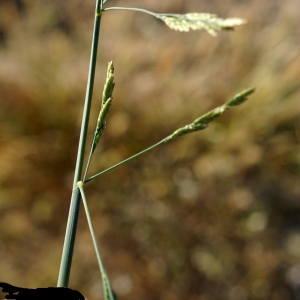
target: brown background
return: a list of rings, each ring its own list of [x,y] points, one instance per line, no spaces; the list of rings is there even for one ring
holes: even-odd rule
[[[86,192],[102,255],[113,286],[120,299],[207,300],[236,300],[259,299],[281,300],[300,299],[300,187],[299,183],[300,165],[300,104],[300,50],[299,1],[178,0],[110,1],[107,6],[136,6],[159,12],[211,12],[223,17],[244,17],[249,23],[232,32],[222,32],[215,38],[204,32],[181,33],[169,30],[162,22],[144,14],[129,12],[106,12],[102,21],[89,144],[99,109],[107,62],[114,59],[116,84],[113,106],[107,120],[107,127],[91,166],[91,175],[157,142],[178,128],[192,121],[206,111],[222,103],[244,88],[256,85],[257,91],[247,103],[230,111],[204,131],[186,136],[154,150],[87,185]],[[94,13],[94,1],[0,0],[0,280],[16,285],[35,288],[56,285],[69,205],[87,75]],[[69,287],[80,291],[91,300],[102,298],[100,276],[85,216],[81,210]]]

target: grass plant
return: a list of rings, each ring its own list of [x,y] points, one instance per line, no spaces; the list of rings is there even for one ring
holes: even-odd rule
[[[97,57],[98,44],[100,31],[100,25],[103,14],[115,10],[123,10],[136,11],[149,14],[163,21],[166,25],[172,29],[184,32],[192,30],[205,30],[210,34],[214,36],[221,30],[232,30],[237,26],[244,24],[246,21],[239,18],[222,19],[214,15],[206,13],[172,14],[159,14],[140,8],[110,7],[103,7],[109,1],[97,0],[95,12],[94,30],[91,51],[90,65],[82,121],[76,165],[73,183],[73,189],[61,262],[57,287],[67,287],[69,280],[77,226],[80,204],[80,200],[82,199],[88,222],[102,278],[104,294],[104,300],[111,300],[116,299],[102,261],[93,226],[84,190],[84,185],[94,179],[151,150],[158,146],[190,133],[206,129],[210,123],[221,115],[230,108],[241,104],[254,92],[254,88],[249,88],[241,92],[228,101],[224,104],[210,111],[187,125],[176,130],[171,134],[154,145],[130,157],[111,167],[86,179],[93,155],[106,126],[106,117],[112,105],[113,93],[115,84],[114,79],[114,69],[113,62],[109,62],[106,80],[104,87],[101,107],[84,173],[83,172],[83,167],[86,150],[86,144],[92,100]]]
[[[159,18],[136,11],[106,11],[102,15],[99,51],[84,163],[81,178],[82,182],[99,113],[108,62],[114,60],[116,85],[112,105],[106,118],[107,125],[93,155],[86,179],[151,146],[208,111],[219,106],[248,86],[257,86],[257,92],[245,103],[233,109],[211,123],[207,129],[168,142],[83,185],[101,253],[111,284],[120,299],[204,299],[225,300],[248,299],[296,299],[298,291],[294,276],[299,268],[299,166],[300,109],[299,102],[300,51],[298,10],[299,0],[284,2],[241,1],[237,0],[214,1],[155,0],[133,1],[110,0],[103,6],[136,6],[161,13],[211,12],[225,18],[238,16],[247,20],[247,24],[231,32],[218,32],[216,39],[203,30],[186,33],[172,30]],[[70,202],[88,70],[96,1],[36,1],[0,1],[0,254],[1,258],[0,281],[30,288],[56,286]],[[101,277],[83,205],[80,209],[69,286],[83,293],[90,300],[103,298]]]

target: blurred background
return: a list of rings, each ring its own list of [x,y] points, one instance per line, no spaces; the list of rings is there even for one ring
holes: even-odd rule
[[[160,21],[142,13],[111,11],[103,14],[89,140],[90,144],[99,109],[108,60],[114,60],[116,85],[113,104],[107,119],[107,127],[93,159],[89,174],[94,174],[148,147],[248,87],[257,86],[257,92],[243,105],[231,110],[203,131],[191,134],[166,144],[86,185],[86,194],[105,265],[119,299],[160,300],[236,300],[259,299],[281,300],[300,299],[300,104],[300,47],[299,0],[248,1],[230,0],[163,0],[125,1],[109,0],[107,6],[137,6],[157,12],[211,12],[223,17],[243,17],[249,22],[232,32],[220,32],[216,38],[203,31],[183,33],[172,31]],[[70,199],[87,76],[94,17],[94,1],[0,0],[0,281],[30,288],[56,286]],[[102,299],[101,279],[85,215],[81,209],[69,287],[80,291],[90,300]]]

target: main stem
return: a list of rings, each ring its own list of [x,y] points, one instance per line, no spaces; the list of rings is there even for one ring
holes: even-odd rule
[[[96,13],[95,17],[93,39],[91,53],[90,63],[87,87],[84,108],[81,128],[79,144],[76,165],[73,184],[73,188],[76,186],[77,182],[81,180],[84,157],[90,112],[92,100],[97,55],[102,9],[102,0],[97,0],[96,5]],[[80,194],[79,189],[74,189],[72,194],[68,219],[62,255],[57,286],[60,287],[67,287],[69,280],[72,261],[74,247],[77,227],[80,204]]]

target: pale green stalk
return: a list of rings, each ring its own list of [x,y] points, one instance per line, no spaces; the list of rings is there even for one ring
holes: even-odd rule
[[[114,300],[113,290],[112,292],[111,286],[101,258],[99,249],[97,243],[97,241],[91,218],[88,207],[84,191],[83,186],[84,185],[82,181],[77,182],[77,187],[79,188],[84,206],[89,227],[92,239],[96,254],[100,271],[102,276],[103,286],[104,295],[104,299],[109,300]]]
[[[157,17],[158,14],[145,9],[137,8],[133,8],[117,7],[111,7],[103,9],[103,11],[115,10],[119,10],[134,11],[141,12],[151,15],[155,17]]]
[[[165,139],[156,144],[130,157],[115,165],[93,176],[92,176],[84,181],[84,183],[86,183],[99,176],[110,171],[135,158],[147,152],[164,143],[165,141]]]
[[[89,71],[87,87],[84,107],[79,144],[76,165],[73,184],[73,188],[81,178],[82,172],[88,126],[90,112],[91,106],[94,82],[96,64],[101,18],[101,12],[103,5],[101,0],[97,0],[96,5],[93,38]],[[57,287],[67,287],[69,280],[72,261],[74,247],[80,206],[80,194],[78,189],[74,189],[72,195],[64,243],[58,280]]]

